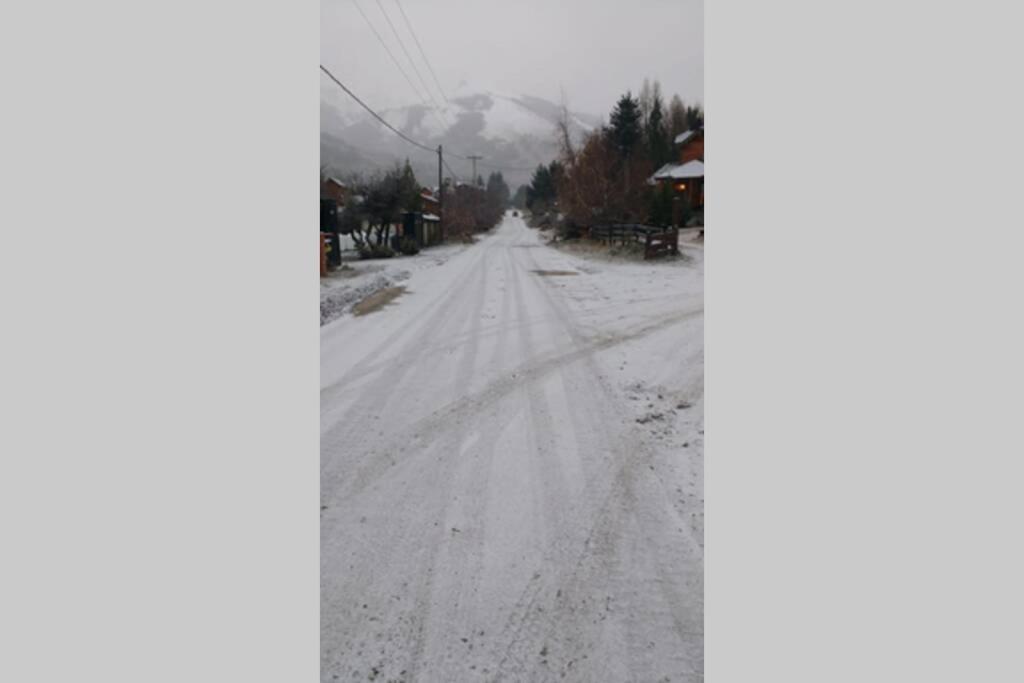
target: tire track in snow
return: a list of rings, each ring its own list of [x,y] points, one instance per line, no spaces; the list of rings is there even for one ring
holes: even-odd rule
[[[600,497],[603,502],[589,514],[593,523],[580,548],[579,535],[569,528],[562,540],[552,546],[551,555],[543,564],[549,568],[572,567],[553,580],[544,581],[540,577],[529,587],[518,605],[518,615],[507,628],[513,633],[495,679],[502,680],[504,675],[518,676],[530,670],[529,660],[542,643],[549,660],[555,661],[559,654],[566,667],[561,672],[563,677],[573,673],[570,680],[588,680],[579,667],[573,672],[572,667],[588,657],[587,652],[599,652],[598,644],[563,637],[578,630],[580,616],[571,601],[573,594],[582,600],[585,612],[593,612],[593,605],[587,608],[588,597],[603,582],[594,580],[612,576],[606,593],[620,595],[623,583],[631,579],[615,564],[616,551],[628,535],[617,530],[635,518],[637,505],[630,482],[636,470],[645,473],[642,460],[635,456],[620,462],[610,485],[593,487],[604,489]],[[650,662],[650,656],[627,657],[640,650],[635,641],[626,656],[606,657],[607,662],[593,671],[599,676],[608,676],[607,664],[611,662],[631,661],[630,669],[634,674],[641,666]],[[582,341],[582,336],[571,327],[569,311],[546,290],[549,305],[561,311],[565,329],[576,341]],[[602,376],[592,356],[586,359],[587,377],[599,380]],[[599,389],[612,404],[617,400],[616,393],[603,381],[598,381]],[[529,253],[532,264],[537,267],[535,254]],[[649,680],[642,676],[631,680]],[[624,445],[634,440],[627,437]],[[642,443],[642,434],[635,439]]]

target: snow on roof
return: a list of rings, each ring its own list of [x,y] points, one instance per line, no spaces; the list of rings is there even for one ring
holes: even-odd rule
[[[672,163],[666,164],[657,171],[652,177],[655,180],[695,178],[704,176],[704,163],[698,160],[692,160],[682,164]]]
[[[440,221],[439,217],[433,214],[427,213],[423,213],[422,217],[424,221]]]
[[[332,176],[328,176],[325,178],[325,182],[329,181],[333,182],[341,187],[347,187],[345,183]]]
[[[689,130],[684,132],[677,135],[674,141],[677,145],[685,142],[692,137],[699,133],[703,132],[702,128],[695,130]]]

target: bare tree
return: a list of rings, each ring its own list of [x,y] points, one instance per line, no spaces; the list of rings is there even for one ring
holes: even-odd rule
[[[687,118],[687,110],[678,94],[674,94],[670,101],[667,121],[668,125],[669,139],[674,140],[676,136],[688,129]]]
[[[639,93],[638,98],[640,113],[642,122],[646,122],[650,114],[653,102],[653,90],[648,78],[645,78]]]
[[[571,120],[568,104],[568,99],[563,86],[561,90],[560,107],[559,117],[557,123],[558,139],[561,157],[566,166],[575,163],[576,152],[572,141]]]

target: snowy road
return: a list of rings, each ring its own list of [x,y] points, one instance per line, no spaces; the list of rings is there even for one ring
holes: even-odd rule
[[[409,291],[382,310],[360,317],[347,315],[321,328],[321,676],[323,681],[700,681],[703,671],[703,255],[697,248],[687,263],[606,263],[584,260],[541,244],[537,233],[509,214],[494,232],[435,268],[418,271],[404,283]]]

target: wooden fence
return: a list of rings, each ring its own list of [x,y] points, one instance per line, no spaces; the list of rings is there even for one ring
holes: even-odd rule
[[[678,254],[678,230],[674,228],[639,224],[606,224],[594,226],[589,229],[589,234],[591,238],[610,245],[618,243],[622,245],[633,244],[643,244],[645,260],[669,254]]]
[[[645,260],[667,255],[673,255],[678,254],[678,229],[670,229],[669,230],[657,233],[649,233],[646,235],[645,250]]]

